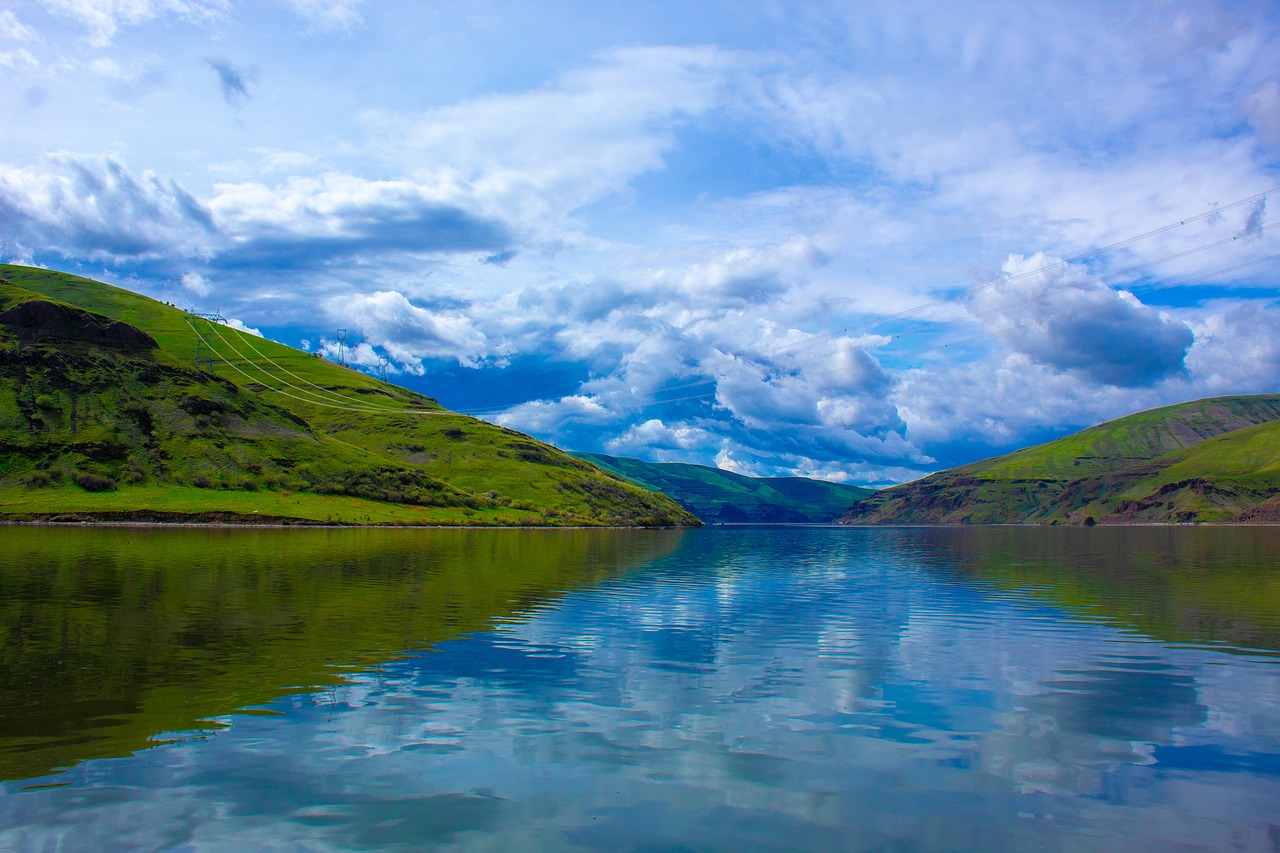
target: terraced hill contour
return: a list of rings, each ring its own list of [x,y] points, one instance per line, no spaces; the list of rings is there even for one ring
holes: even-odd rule
[[[949,470],[882,491],[854,504],[839,520],[844,523],[879,524],[1100,523],[1166,523],[1280,521],[1280,394],[1210,398],[1136,413],[1039,446]]]
[[[234,330],[132,292],[65,273],[0,264],[0,519],[258,521],[329,523],[695,526],[698,520],[669,499],[621,480],[526,435],[446,410],[437,401],[301,351]]]

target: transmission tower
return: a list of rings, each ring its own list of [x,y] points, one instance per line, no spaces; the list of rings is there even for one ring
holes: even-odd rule
[[[387,380],[387,371],[389,363],[388,357],[384,356],[379,356],[379,376],[381,381],[386,382]]]
[[[337,329],[338,356],[338,363],[345,367],[347,365],[346,358],[347,329]]]
[[[203,363],[212,371],[214,361],[214,353],[211,347],[205,346],[205,354],[202,355],[202,344],[201,339],[197,336],[195,347],[194,364],[198,366]]]

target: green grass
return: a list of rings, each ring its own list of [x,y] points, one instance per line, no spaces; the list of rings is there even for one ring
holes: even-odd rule
[[[1144,411],[1107,422],[1054,441],[955,469],[985,479],[1032,479],[1073,480],[1090,475],[1110,472],[1133,462],[1149,460],[1239,428],[1280,418],[1280,394],[1211,398]]]
[[[1176,520],[1214,522],[1249,520],[1248,513],[1262,503],[1280,497],[1280,420],[1236,430],[1160,457],[1146,464],[1123,469],[1110,475],[1097,498],[1073,511],[1073,515],[1139,521],[1170,517]]]
[[[0,503],[9,519],[39,518],[57,515],[127,518],[128,514],[146,510],[165,513],[168,521],[181,521],[178,515],[187,515],[193,523],[212,515],[237,515],[250,522],[255,515],[270,524],[273,520],[358,525],[364,524],[450,526],[483,525],[522,526],[542,523],[539,512],[489,508],[427,507],[389,503],[344,496],[325,496],[303,493],[216,491],[174,485],[144,485],[96,493],[78,490],[31,489],[21,485],[0,490]]]
[[[311,355],[210,322],[129,291],[63,273],[0,264],[0,314],[24,302],[41,301],[72,307],[75,323],[125,322],[149,335],[160,347],[112,347],[74,336],[41,337],[13,324],[0,324],[0,493],[8,496],[0,514],[37,512],[14,504],[24,483],[33,493],[22,506],[39,504],[51,513],[85,504],[87,487],[104,480],[119,509],[165,511],[183,488],[195,488],[210,496],[246,492],[245,506],[254,506],[264,493],[308,494],[319,504],[342,497],[395,506],[415,506],[436,523],[662,526],[698,523],[668,498],[624,482],[531,437],[442,409],[435,400]],[[408,514],[405,510],[365,511],[371,523],[395,523]],[[348,518],[352,511],[335,503],[330,510],[310,509],[306,519]],[[197,352],[207,356],[211,349],[222,357],[210,365],[194,363]]]
[[[857,504],[843,520],[856,523],[931,523],[954,524],[1134,522],[1138,523],[1262,521],[1259,508],[1280,497],[1280,394],[1211,398],[1147,411],[1111,421],[1058,440],[950,470],[883,491]]]

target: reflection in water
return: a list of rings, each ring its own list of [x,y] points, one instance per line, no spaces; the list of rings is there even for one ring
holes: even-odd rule
[[[624,531],[530,531],[402,530],[208,530],[140,528],[7,528],[0,528],[0,779],[22,778],[91,757],[123,755],[145,747],[160,733],[205,728],[209,718],[274,700],[284,693],[338,683],[345,668],[368,666],[459,633],[486,628],[494,619],[531,610],[566,591],[613,577],[675,547],[677,530],[635,536]]]
[[[465,849],[626,850],[1272,850],[1280,840],[1273,803],[1280,801],[1280,661],[1255,651],[1278,632],[1276,601],[1229,607],[1244,595],[1221,579],[1263,590],[1274,588],[1279,541],[1247,534],[1243,545],[1216,531],[1085,531],[1003,530],[715,529],[679,534],[623,534],[613,554],[648,560],[644,570],[619,575],[601,569],[569,594],[497,595],[471,624],[457,618],[428,650],[381,656],[382,663],[324,691],[290,693],[265,706],[273,715],[225,717],[232,727],[116,761],[89,761],[61,774],[0,786],[0,850],[189,849],[415,850],[446,842]],[[366,664],[379,657],[375,643],[357,641],[371,656],[324,646],[327,661]],[[427,597],[383,592],[385,613]],[[1208,607],[1189,594],[1197,571],[1206,577]],[[487,532],[495,549],[526,533]],[[1152,571],[1151,554],[1169,570],[1169,584]],[[400,586],[394,575],[365,584]]]

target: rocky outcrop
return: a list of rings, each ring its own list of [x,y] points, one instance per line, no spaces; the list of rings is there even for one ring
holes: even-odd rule
[[[91,312],[44,300],[29,300],[0,313],[0,324],[21,329],[20,340],[23,345],[30,345],[43,340],[78,341],[120,349],[135,350],[153,350],[159,347],[152,337],[134,326]]]

